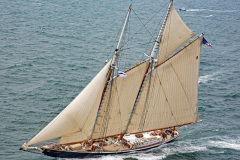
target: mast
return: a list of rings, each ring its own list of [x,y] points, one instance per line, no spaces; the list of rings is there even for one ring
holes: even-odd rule
[[[160,29],[157,37],[152,50],[150,58],[151,58],[152,60],[155,55],[156,49],[158,49],[160,46],[160,40],[162,36],[163,31],[165,27],[168,16],[171,8],[173,4],[173,0],[170,0],[170,2],[165,16],[164,20]]]
[[[92,132],[90,137],[92,138],[93,133],[95,129],[95,128],[98,118],[99,115],[101,110],[101,106],[103,101],[103,99],[106,93],[109,83],[108,83],[111,78],[113,78],[113,74],[115,69],[116,69],[116,64],[120,51],[120,47],[122,40],[122,38],[124,34],[129,18],[129,17],[131,10],[132,4],[131,4],[128,9],[128,10],[122,29],[117,45],[115,50],[114,53],[111,64],[110,66],[111,66],[105,83],[105,87],[104,87],[101,99],[99,106],[99,108],[97,116],[93,127]]]
[[[166,13],[165,16],[164,20],[158,34],[154,44],[153,48],[151,52],[151,54],[149,58],[149,63],[146,70],[145,74],[143,78],[142,83],[137,96],[136,99],[133,109],[128,122],[125,130],[125,134],[127,131],[129,126],[132,119],[133,115],[135,111],[138,100],[141,93],[142,87],[143,89],[144,82],[146,79],[147,75],[149,71],[149,68],[153,68],[152,67],[154,59],[155,53],[158,46],[159,49],[160,44],[160,40],[162,36],[163,31],[165,27],[168,16],[171,8],[173,4],[173,0],[170,0],[170,2]],[[152,70],[152,69],[150,71],[150,75]]]
[[[117,67],[115,67],[117,60],[117,59],[119,55],[120,49],[120,43],[121,45],[123,34],[124,36],[125,29],[127,25],[129,19],[130,11],[131,13],[131,9],[132,3],[129,7],[124,23],[124,24],[122,28],[122,29],[117,45],[115,50],[114,53],[111,65],[111,69],[115,69]]]

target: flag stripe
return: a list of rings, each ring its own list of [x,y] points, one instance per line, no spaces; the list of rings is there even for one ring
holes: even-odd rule
[[[211,46],[212,48],[212,44],[207,42],[208,41],[204,38],[203,37],[202,43],[208,46]]]

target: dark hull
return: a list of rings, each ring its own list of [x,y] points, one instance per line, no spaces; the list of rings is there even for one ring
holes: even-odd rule
[[[124,151],[110,152],[103,152],[99,153],[95,152],[80,152],[64,151],[60,150],[44,149],[43,152],[45,155],[53,157],[66,158],[91,158],[104,156],[109,155],[123,154],[127,154],[141,151],[146,150],[148,150],[159,146],[165,143],[171,142],[172,141],[177,138],[177,136],[167,141],[159,143],[149,146],[141,148]]]

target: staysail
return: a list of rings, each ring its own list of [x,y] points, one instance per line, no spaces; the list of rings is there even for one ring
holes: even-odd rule
[[[178,126],[198,121],[197,97],[198,93],[198,76],[199,68],[200,56],[202,41],[202,37],[199,37],[192,42],[192,43],[178,53],[162,64],[156,67],[148,77],[136,108],[127,131],[129,133],[133,133],[163,128],[166,128],[172,126]],[[142,111],[147,110],[144,112]]]
[[[90,137],[92,127],[95,121],[103,89],[106,80],[106,76],[110,66],[111,61],[109,61],[103,68],[86,87],[63,111],[44,128],[32,139],[27,143],[28,146],[45,141],[63,136],[60,141],[65,143],[69,143],[78,141],[85,140]],[[75,136],[80,135],[82,136]]]
[[[158,64],[160,63],[166,58],[170,55],[178,48],[184,43],[189,40],[189,39],[195,35],[185,24],[180,17],[173,6],[172,5],[163,31],[163,33],[160,40],[160,47],[158,56],[157,60]]]

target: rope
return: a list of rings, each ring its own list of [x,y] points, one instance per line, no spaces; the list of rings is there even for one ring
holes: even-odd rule
[[[163,6],[163,7],[159,9],[148,21],[144,24],[144,26],[143,26],[136,32],[134,33],[136,34],[140,32],[144,27],[145,26],[161,11],[161,9],[162,11],[164,7],[165,8],[168,3],[169,5],[169,2],[168,2],[164,5]],[[128,41],[123,44],[122,47],[126,45],[134,36],[134,35],[130,37]],[[135,13],[135,12],[134,11],[134,13]],[[154,38],[154,40],[155,40],[155,39]]]
[[[105,137],[107,132],[110,115],[109,114],[111,111],[112,106],[110,106],[110,102],[112,98],[111,99],[112,95],[111,92],[112,94],[113,84],[113,80],[109,83],[111,83],[110,85],[109,92],[110,90],[109,98],[107,102],[107,105],[104,112],[103,121],[100,134],[102,136],[100,137]],[[112,75],[114,74],[113,72]]]
[[[149,106],[148,102],[149,98],[150,90],[152,78],[152,67],[153,63],[152,61],[150,68],[149,74],[151,75],[147,76],[146,75],[145,82],[146,80],[145,84],[146,83],[149,76],[149,81],[148,85],[146,98],[143,109],[141,119],[139,124],[138,131],[142,132],[144,127],[146,118],[148,111]]]
[[[132,8],[133,13],[134,12],[138,19],[142,24],[144,28],[145,28],[152,38],[153,39],[155,39],[148,29],[147,30],[146,24],[143,23],[134,10]]]

